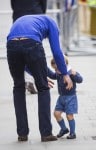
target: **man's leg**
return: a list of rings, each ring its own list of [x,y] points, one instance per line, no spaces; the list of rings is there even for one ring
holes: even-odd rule
[[[52,134],[51,116],[50,113],[50,96],[48,84],[47,79],[47,71],[45,57],[44,59],[40,58],[42,59],[38,59],[37,61],[31,63],[32,65],[32,73],[35,80],[35,82],[38,92],[38,107],[39,123],[39,127],[41,135],[42,136],[47,136],[51,134]]]
[[[38,91],[38,108],[39,124],[39,128],[41,136],[41,141],[45,142],[50,141],[54,141],[58,139],[56,137],[52,135],[52,131],[51,118],[50,101],[50,94],[48,86],[47,77],[47,71],[46,64],[45,64],[43,59],[40,59],[42,60],[37,60],[39,61],[35,62],[36,69],[35,70],[37,69],[39,71],[34,72],[33,70],[33,75],[35,79],[36,86]]]
[[[33,77],[34,77],[36,86],[38,91],[38,108],[39,124],[39,128],[41,135],[41,137],[46,137],[51,135],[51,137],[50,138],[46,140],[46,141],[50,140],[48,141],[56,140],[56,137],[52,136],[52,130],[51,119],[50,102],[50,94],[48,85],[47,76],[47,65],[45,56],[43,48],[41,45],[38,45],[37,47],[31,50],[28,53],[29,56],[26,57],[28,57],[27,61],[27,65],[29,69],[32,73]]]
[[[27,116],[26,106],[25,89],[24,72],[24,66],[25,68],[23,58],[21,58],[21,54],[20,51],[17,46],[17,45],[19,45],[14,42],[10,42],[12,43],[7,47],[8,50],[7,55],[9,67],[11,74],[13,78],[14,84],[13,92],[14,100],[14,104],[16,117],[17,127],[17,132],[19,136],[27,136],[29,132]],[[11,47],[12,46],[11,51],[8,47]],[[15,44],[16,44],[16,51],[15,48]]]

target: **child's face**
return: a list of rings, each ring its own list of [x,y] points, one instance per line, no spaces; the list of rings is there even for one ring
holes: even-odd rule
[[[52,61],[51,64],[52,68],[56,71],[54,72],[60,73],[60,71],[59,71],[55,62],[56,61]]]
[[[57,67],[56,63],[55,63],[53,64],[52,65],[53,69],[58,73],[60,73]]]
[[[57,70],[57,66],[55,62],[54,64],[52,64],[53,69]]]

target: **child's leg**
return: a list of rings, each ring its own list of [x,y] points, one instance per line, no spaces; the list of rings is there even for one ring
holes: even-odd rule
[[[75,122],[73,114],[69,114],[68,116],[67,114],[67,118],[69,123],[70,131],[70,135],[66,138],[70,139],[72,139],[76,138],[75,129]]]
[[[59,138],[68,133],[69,131],[65,124],[65,122],[61,115],[63,113],[60,111],[56,111],[55,109],[54,114],[54,115],[61,129],[57,135],[58,139]]]
[[[61,115],[63,113],[60,111],[54,111],[54,117],[56,118],[57,122],[59,125],[61,129],[66,130],[66,127],[65,122]]]
[[[67,119],[68,119],[70,130],[70,134],[75,134],[75,122],[73,114],[69,114],[71,115],[67,115]]]
[[[61,115],[63,113],[59,111],[54,111],[54,115],[56,119],[58,124],[59,124],[60,128],[61,128],[58,134],[57,135],[58,139],[59,138],[68,133],[69,131],[65,124],[65,122]]]
[[[57,101],[54,113],[55,119],[56,117],[57,122],[59,125],[61,129],[60,130],[58,135],[56,136],[59,138],[68,133],[69,131],[65,124],[65,122],[61,115],[63,113],[64,109],[64,107],[63,102],[64,104],[63,100],[64,102],[64,97],[63,96],[59,96],[58,100]]]

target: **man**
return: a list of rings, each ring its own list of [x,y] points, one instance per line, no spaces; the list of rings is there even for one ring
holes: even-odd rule
[[[70,90],[71,89],[73,85],[71,80],[67,72],[66,66],[62,52],[60,48],[58,29],[55,22],[52,19],[45,15],[27,15],[17,19],[13,25],[7,38],[7,56],[10,72],[13,78],[14,84],[13,94],[14,96],[14,103],[16,116],[17,124],[17,129],[18,139],[19,141],[23,141],[28,140],[28,136],[29,130],[28,126],[27,113],[26,106],[25,89],[24,70],[26,65],[31,72],[35,80],[35,82],[38,92],[38,106],[39,124],[39,128],[41,136],[41,141],[53,141],[58,139],[56,137],[52,135],[52,129],[50,111],[50,95],[48,86],[47,75],[47,65],[44,50],[42,43],[43,39],[48,38],[54,58],[58,67],[60,71],[64,76],[64,81],[66,84],[66,88]]]
[[[48,0],[11,0],[11,7],[13,11],[12,19],[13,17],[13,22],[17,20],[15,19],[17,19],[22,16],[32,14],[30,15],[35,14],[44,14],[46,13],[47,1]],[[26,87],[27,91],[31,93],[31,94],[35,94],[37,93],[36,89],[34,85],[34,83],[32,83],[33,79],[29,74],[25,72],[26,82]]]

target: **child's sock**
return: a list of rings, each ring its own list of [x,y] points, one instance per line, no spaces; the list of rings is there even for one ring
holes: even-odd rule
[[[68,120],[70,129],[70,134],[75,134],[75,120],[73,118],[72,120]]]
[[[61,128],[61,129],[66,130],[67,129],[63,118],[62,120],[58,121],[58,123]]]

